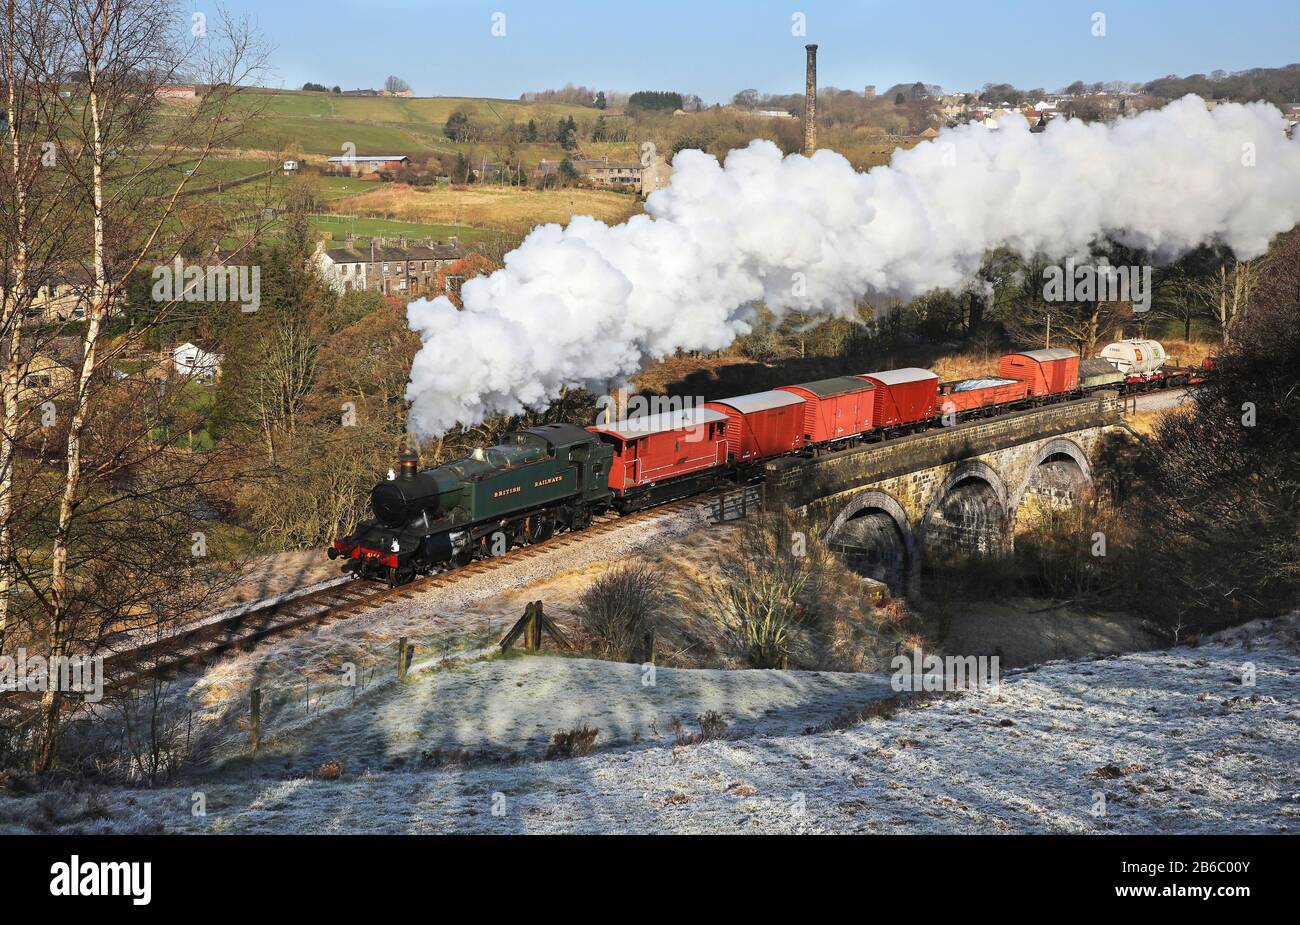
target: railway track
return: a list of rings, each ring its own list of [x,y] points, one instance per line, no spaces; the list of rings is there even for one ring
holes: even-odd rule
[[[521,562],[642,521],[692,507],[718,504],[718,521],[744,515],[747,505],[762,504],[756,487],[752,485],[740,488],[718,489],[621,516],[609,513],[595,519],[589,527],[579,532],[559,534],[539,543],[512,549],[498,557],[475,560],[468,565],[417,578],[407,584],[394,587],[367,581],[346,581],[250,607],[229,615],[196,621],[159,638],[104,655],[104,683],[120,689],[130,688],[146,678],[169,675],[194,664],[204,662],[236,648],[248,650],[264,639],[315,624],[349,618],[398,599],[407,599]],[[40,698],[23,690],[0,692],[0,719],[9,719]],[[1182,386],[1150,389],[1150,394],[1186,391]],[[1148,394],[1136,395],[1136,404],[1144,404]]]
[[[395,600],[407,599],[571,546],[635,523],[695,506],[709,505],[717,495],[716,491],[682,499],[624,516],[609,514],[598,517],[583,531],[558,534],[545,541],[514,549],[498,557],[476,560],[465,566],[425,576],[396,587],[360,580],[347,581],[250,608],[228,616],[196,621],[160,638],[104,655],[104,686],[124,690],[150,677],[167,676],[195,664],[206,662],[233,649],[249,650],[267,638],[335,620],[351,618]],[[39,700],[39,694],[17,691],[0,692],[0,718],[11,720]]]

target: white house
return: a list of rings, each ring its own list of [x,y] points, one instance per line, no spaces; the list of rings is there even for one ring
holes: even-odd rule
[[[172,354],[174,368],[178,374],[209,381],[220,377],[221,354],[206,350],[190,342],[187,342],[174,348]]]

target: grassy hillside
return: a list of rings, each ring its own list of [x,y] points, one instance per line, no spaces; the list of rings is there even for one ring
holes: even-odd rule
[[[375,97],[351,97],[317,92],[254,90],[239,96],[240,105],[259,112],[238,143],[244,150],[278,151],[295,142],[309,155],[336,155],[347,142],[355,145],[358,153],[395,153],[413,155],[435,152],[452,153],[474,147],[452,144],[443,134],[444,123],[455,110],[464,110],[477,122],[506,124],[574,116],[594,117],[595,110],[565,105],[453,97],[413,98]],[[525,160],[557,155],[545,146],[530,146],[539,150],[524,152]],[[168,108],[193,105],[182,100],[169,103],[161,115],[166,118]]]

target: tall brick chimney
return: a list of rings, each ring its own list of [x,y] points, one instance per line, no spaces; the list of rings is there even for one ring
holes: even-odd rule
[[[810,157],[816,149],[816,112],[817,90],[816,55],[818,45],[809,43],[806,47],[807,54],[805,111],[804,116],[804,137],[803,154]]]

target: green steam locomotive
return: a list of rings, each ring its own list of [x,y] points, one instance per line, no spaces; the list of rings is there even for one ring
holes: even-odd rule
[[[470,456],[444,466],[418,471],[413,454],[403,455],[398,469],[371,491],[373,518],[359,523],[351,534],[334,542],[328,553],[331,559],[345,558],[344,570],[361,577],[386,580],[390,585],[404,584],[420,573],[467,564],[474,559],[500,555],[512,547],[544,541],[560,530],[581,531],[613,502],[607,479],[614,451],[594,434],[572,424],[548,424],[511,433],[495,446],[475,450]]]

